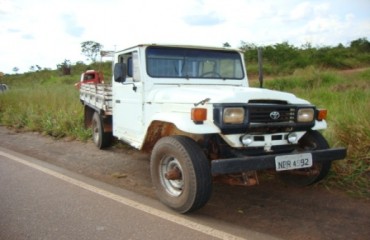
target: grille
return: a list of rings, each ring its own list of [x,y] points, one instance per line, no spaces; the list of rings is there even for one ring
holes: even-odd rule
[[[264,105],[266,106],[254,106],[249,108],[249,115],[250,123],[294,123],[295,121],[295,108],[293,108],[286,106],[268,106]]]

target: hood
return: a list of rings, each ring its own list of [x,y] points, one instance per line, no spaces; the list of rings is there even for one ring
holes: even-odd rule
[[[180,85],[175,85],[165,86],[161,85],[161,88],[153,89],[148,95],[147,102],[158,103],[176,103],[181,104],[188,103],[195,104],[209,97],[209,103],[246,103],[252,100],[280,100],[292,104],[309,104],[308,101],[298,98],[294,95],[289,93],[259,88],[253,88],[247,87],[204,85],[200,86]]]

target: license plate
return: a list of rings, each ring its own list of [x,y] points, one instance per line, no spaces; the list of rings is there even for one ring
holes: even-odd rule
[[[280,156],[276,156],[275,159],[276,171],[292,170],[293,169],[307,168],[312,166],[312,154],[310,153],[305,153],[301,154],[287,155]]]

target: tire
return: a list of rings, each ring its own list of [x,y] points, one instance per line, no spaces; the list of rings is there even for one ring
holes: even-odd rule
[[[160,139],[155,145],[151,155],[150,166],[152,181],[158,197],[162,203],[180,213],[186,213],[194,211],[204,206],[208,201],[212,192],[212,179],[210,165],[208,160],[200,147],[196,142],[189,138],[184,136],[171,136]],[[168,179],[165,175],[170,173],[170,170],[180,173],[173,179]]]
[[[112,133],[110,132],[104,132],[103,123],[102,117],[96,112],[93,114],[92,123],[92,133],[93,141],[98,148],[101,149],[105,148],[110,146],[112,141]]]
[[[331,166],[331,161],[325,161],[323,162],[313,163],[313,166],[310,168],[301,169],[297,170],[285,171],[280,173],[280,178],[286,183],[290,185],[301,186],[306,186],[311,185],[321,180],[326,177],[330,170]],[[329,149],[329,144],[321,134],[317,131],[309,131],[299,140],[298,147],[297,151],[307,150]]]

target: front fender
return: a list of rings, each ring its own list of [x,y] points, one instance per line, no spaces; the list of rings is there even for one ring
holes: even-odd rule
[[[214,125],[213,121],[209,120],[204,121],[202,124],[197,124],[192,121],[189,113],[174,112],[171,112],[167,113],[160,113],[153,115],[147,125],[147,129],[150,126],[153,121],[159,121],[171,123],[175,125],[178,129],[184,132],[194,134],[207,134],[220,133],[220,129],[215,125]]]

